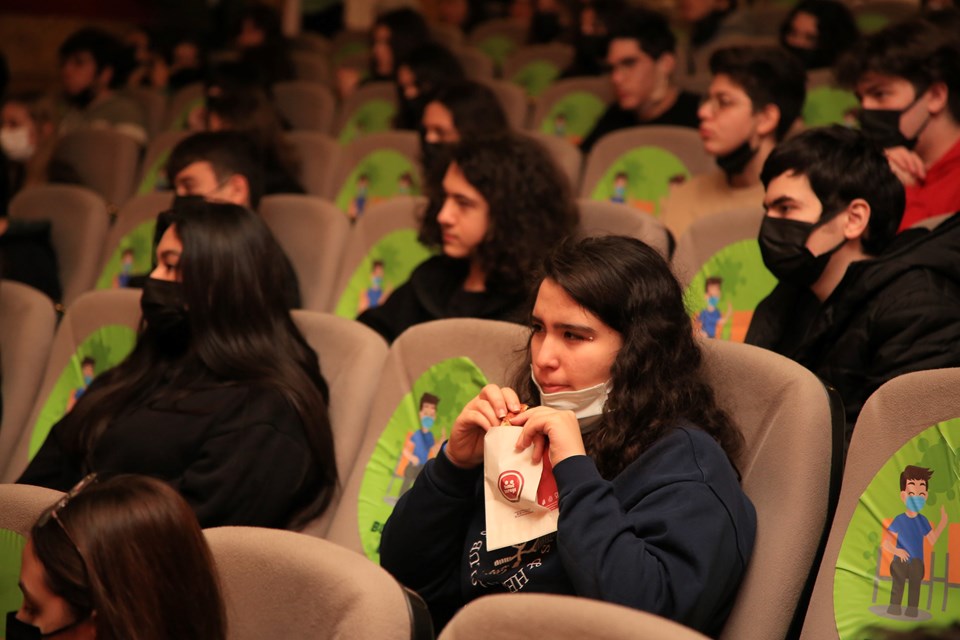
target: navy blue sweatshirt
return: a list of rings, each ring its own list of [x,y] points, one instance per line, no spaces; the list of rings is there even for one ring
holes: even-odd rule
[[[523,544],[487,553],[485,537],[482,468],[464,470],[452,465],[443,453],[426,464],[412,489],[402,496],[385,528],[381,542],[381,564],[401,582],[419,593],[428,603],[438,631],[464,603],[486,594],[508,591],[579,595],[659,614],[710,635],[718,635],[730,611],[753,548],[756,529],[756,514],[723,450],[707,433],[686,425],[669,431],[611,482],[603,479],[589,456],[571,456],[553,467],[560,495],[558,532]]]

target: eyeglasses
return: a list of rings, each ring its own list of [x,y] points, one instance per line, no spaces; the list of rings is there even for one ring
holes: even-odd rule
[[[76,552],[86,573],[87,565],[86,560],[79,547],[61,520],[59,514],[69,503],[73,499],[82,491],[97,480],[97,473],[91,473],[83,478],[71,489],[51,508],[42,514],[38,520],[36,525],[37,529],[44,528],[52,519],[56,522]]]

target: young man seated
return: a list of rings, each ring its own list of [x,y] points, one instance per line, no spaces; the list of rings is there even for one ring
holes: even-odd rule
[[[674,125],[694,128],[698,126],[697,111],[699,100],[695,94],[683,91],[673,83],[672,75],[677,64],[675,49],[676,40],[666,19],[657,12],[636,8],[621,13],[610,25],[608,36],[607,63],[610,68],[610,79],[617,101],[609,107],[580,145],[583,152],[587,154],[601,137],[616,130],[642,125]]]
[[[891,167],[906,189],[906,207],[900,229],[906,229],[927,218],[960,210],[960,44],[958,36],[921,19],[893,25],[864,39],[854,47],[840,63],[839,76],[843,83],[854,88],[861,102],[861,130],[884,148]]]
[[[765,265],[780,281],[771,294],[758,305],[745,341],[775,351],[799,362],[839,390],[846,410],[848,435],[867,397],[883,383],[906,372],[960,365],[960,217],[954,217],[933,231],[919,229],[897,236],[904,205],[904,191],[882,151],[856,130],[835,126],[807,131],[777,146],[765,163],[761,176],[766,189],[764,205],[767,212],[758,237]]]
[[[125,134],[142,144],[147,142],[144,111],[136,101],[115,91],[125,84],[126,76],[133,64],[132,55],[126,51],[118,40],[106,32],[92,28],[86,28],[73,33],[61,46],[59,52],[62,89],[68,108],[60,123],[60,132],[64,133],[86,127],[108,127]]]
[[[711,173],[695,176],[673,189],[661,206],[661,220],[678,239],[695,220],[709,215],[747,207],[760,207],[764,191],[759,175],[763,164],[777,143],[783,139],[800,116],[805,97],[805,72],[800,62],[785,50],[773,47],[732,47],[715,51],[710,60],[712,79],[707,98],[699,108],[700,133],[705,151],[716,159],[718,170]]]

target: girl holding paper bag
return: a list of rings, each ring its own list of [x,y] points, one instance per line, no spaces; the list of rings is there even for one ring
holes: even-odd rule
[[[546,261],[532,313],[528,357],[512,388],[489,385],[461,412],[440,455],[426,465],[413,488],[400,499],[381,540],[381,564],[426,600],[438,629],[466,602],[491,592],[518,591],[580,595],[656,613],[714,636],[719,633],[731,608],[752,551],[756,529],[755,509],[743,492],[732,460],[742,445],[741,434],[717,404],[699,369],[701,358],[679,284],[658,252],[634,239],[612,236],[564,243]],[[548,455],[559,491],[558,531],[501,549],[489,549],[483,485],[484,436],[504,419],[523,428],[515,445],[535,464]],[[537,406],[522,411],[521,401]]]

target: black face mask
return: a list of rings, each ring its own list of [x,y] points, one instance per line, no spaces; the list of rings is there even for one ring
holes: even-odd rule
[[[53,638],[72,629],[85,621],[85,618],[80,619],[61,628],[44,635],[39,628],[28,624],[20,620],[16,617],[18,611],[12,611],[7,613],[6,622],[6,640],[40,640],[44,638]]]
[[[445,172],[450,160],[450,153],[453,145],[446,143],[429,143],[422,139],[421,146],[421,160],[424,171],[425,180],[429,183],[439,185],[442,181]]]
[[[715,158],[715,162],[724,173],[728,176],[733,176],[738,175],[743,172],[746,167],[758,152],[758,148],[752,148],[747,140],[745,142],[729,153]]]
[[[919,137],[929,121],[929,115],[912,138],[908,138],[901,132],[900,125],[901,116],[915,105],[923,95],[922,92],[911,104],[901,110],[891,109],[861,109],[859,117],[860,128],[865,137],[884,148],[889,148],[901,146],[912,150],[916,145]]]
[[[189,335],[189,326],[187,310],[183,298],[182,284],[178,282],[147,278],[144,284],[141,299],[141,309],[147,325],[147,331],[153,335],[161,342],[170,347],[182,347],[186,345]]]
[[[815,257],[806,246],[806,241],[814,230],[829,220],[822,220],[817,223],[765,216],[760,229],[758,240],[763,261],[769,271],[780,281],[802,287],[809,287],[819,279],[833,254],[846,243],[845,239],[832,249]]]

